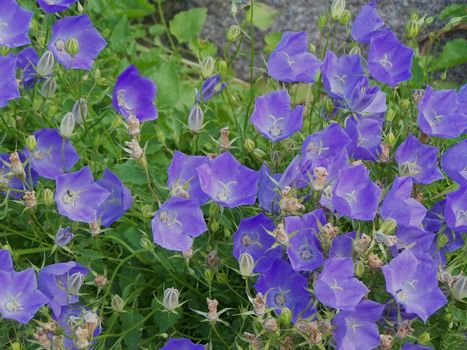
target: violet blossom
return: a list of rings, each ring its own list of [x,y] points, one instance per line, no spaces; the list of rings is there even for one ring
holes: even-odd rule
[[[5,249],[0,249],[0,270],[7,271],[12,271],[13,269],[13,262],[11,254],[9,250]]]
[[[186,338],[169,338],[168,342],[159,350],[205,350],[205,346],[201,344],[197,344],[193,343],[190,339]]]
[[[20,70],[21,74],[20,80],[25,88],[33,88],[36,78],[36,73],[35,68],[39,60],[39,57],[36,50],[32,47],[27,47],[18,53],[17,57],[16,66]]]
[[[31,42],[29,38],[29,31],[31,22],[33,15],[32,11],[27,10],[19,5],[16,0],[2,0],[0,3],[0,46],[5,46],[9,48],[14,48],[29,44]],[[5,77],[1,73],[2,78]]]
[[[382,122],[368,117],[356,117],[350,116],[346,121],[345,131],[352,140],[347,149],[348,154],[355,159],[370,160],[377,161],[380,151],[380,146],[382,139]]]
[[[52,13],[60,12],[64,11],[70,7],[73,4],[79,1],[80,0],[37,0],[37,1],[39,5],[45,12]]]
[[[332,239],[330,248],[328,254],[329,258],[338,257],[352,257],[353,253],[353,243],[356,238],[356,231],[352,231],[339,235]]]
[[[352,23],[351,32],[352,38],[357,41],[363,43],[368,44],[373,37],[380,35],[387,30],[382,19],[379,15],[376,9],[376,0],[372,0],[367,4],[363,5],[359,13]]]
[[[448,176],[459,184],[467,183],[467,140],[464,140],[451,147],[444,152],[441,158],[441,167]]]
[[[24,168],[24,178],[12,171],[12,165],[10,159],[11,155],[7,154],[0,154],[0,194],[4,194],[5,192],[9,192],[9,197],[16,198],[21,198],[25,191],[31,191],[34,187],[38,179],[38,175],[36,171],[30,167],[30,165],[26,163],[26,158],[22,152],[18,152],[18,157]]]
[[[467,232],[467,183],[463,183],[456,191],[451,192],[446,195],[445,209],[444,213],[446,221],[448,227],[453,230]]]
[[[269,169],[267,165],[263,164],[260,169],[259,173],[258,192],[258,198],[259,206],[264,210],[271,213],[276,214],[279,212],[280,190],[280,182],[282,174],[279,173],[271,174]]]
[[[225,89],[228,84],[220,82],[221,78],[220,74],[215,74],[217,75],[212,76],[204,81],[202,86],[201,93],[198,90],[197,97],[197,103],[205,102],[221,93]]]
[[[0,81],[0,108],[5,107],[9,101],[20,97],[20,94],[18,82],[16,78],[16,70],[17,58],[11,54],[5,56],[0,56],[0,75],[2,78]],[[0,29],[1,27],[1,21],[0,23]]]

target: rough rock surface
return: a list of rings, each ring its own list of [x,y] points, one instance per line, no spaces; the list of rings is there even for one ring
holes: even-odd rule
[[[268,32],[282,32],[287,30],[298,31],[308,31],[311,41],[317,41],[319,32],[317,24],[319,16],[330,8],[331,0],[262,0],[262,2],[278,10],[279,14]],[[421,16],[438,14],[442,9],[451,4],[464,2],[466,0],[379,0],[377,6],[380,14],[387,24],[401,37],[405,34],[405,26],[410,16],[411,12],[415,10]],[[208,16],[202,36],[209,39],[221,47],[226,43],[225,35],[227,28],[235,22],[230,12],[231,4],[230,0],[182,0],[172,2],[171,12],[197,7],[206,7],[208,11]],[[368,0],[347,0],[347,7],[351,12],[354,19],[362,5],[368,2]],[[237,69],[241,75],[245,76],[248,64],[246,58],[237,62]],[[256,34],[256,40],[259,48],[264,44],[263,40],[265,33],[258,30]],[[466,66],[461,69],[457,69],[457,80],[465,80]],[[346,33],[339,33],[336,39],[341,41],[346,39]]]

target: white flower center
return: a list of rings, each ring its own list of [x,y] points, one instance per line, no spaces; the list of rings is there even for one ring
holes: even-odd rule
[[[467,210],[463,210],[462,209],[455,211],[456,222],[456,226],[462,226],[467,225]]]
[[[323,147],[323,144],[321,140],[319,140],[319,144],[318,146],[316,145],[312,142],[307,146],[306,151],[309,153],[316,153],[317,155],[321,155],[324,151],[329,150],[329,147]]]
[[[126,94],[124,89],[119,89],[117,92],[117,102],[120,109],[131,115],[135,115],[135,112],[133,107],[129,105],[126,101]]]
[[[282,307],[286,304],[286,300],[285,293],[281,292],[274,296],[274,302],[276,306]]]
[[[22,305],[17,299],[17,297],[9,296],[4,304],[5,309],[10,312],[17,312],[23,310],[23,306]]]
[[[57,39],[59,40],[56,40],[54,44],[57,50],[58,51],[60,52],[65,51],[66,46],[66,42],[62,39]]]
[[[183,224],[178,220],[177,219],[177,214],[175,213],[173,214],[168,211],[164,210],[162,210],[159,214],[159,221],[165,224],[169,229],[175,227],[173,226],[179,225],[183,228]]]
[[[386,68],[392,68],[393,64],[391,62],[388,58],[388,54],[386,52],[381,59],[379,61],[382,66]]]
[[[222,182],[218,181],[218,184],[219,182],[221,188],[217,193],[216,198],[221,201],[227,201],[229,198],[230,193],[231,195],[231,189],[229,188],[232,184],[233,185],[237,184],[237,181],[231,181],[226,184]]]
[[[273,123],[269,131],[269,133],[273,138],[277,138],[281,136],[282,135],[284,130],[283,126],[282,126],[278,124],[284,121],[284,118],[281,117],[277,118],[271,114],[267,116],[273,120]]]
[[[310,260],[312,257],[313,259],[313,254],[311,250],[309,244],[301,246],[298,250],[298,253],[301,259],[304,260]]]
[[[68,205],[66,206],[70,205],[74,208],[78,207],[77,206],[77,202],[79,199],[79,194],[71,189],[67,189],[67,190],[62,196],[62,200],[63,204]]]
[[[416,175],[420,174],[422,170],[420,166],[417,163],[413,162],[406,162],[402,164],[401,163],[400,169],[401,175],[405,176],[410,175]]]
[[[340,286],[338,284],[336,279],[333,279],[333,284],[330,288],[334,290],[336,290],[343,291],[344,289]]]

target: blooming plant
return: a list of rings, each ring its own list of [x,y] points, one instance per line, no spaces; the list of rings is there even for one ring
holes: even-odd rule
[[[258,30],[267,31],[278,12],[259,1],[232,0],[231,14],[235,23],[228,29],[223,54],[201,34],[207,11],[200,7],[170,15],[168,0],[0,0],[0,349],[141,349],[282,349],[451,349],[465,349],[467,281],[466,275],[467,191],[467,87],[452,82],[450,68],[466,62],[466,40],[439,41],[451,30],[466,27],[466,4],[453,4],[434,17],[412,14],[403,35],[381,18],[376,0],[369,2],[352,15],[344,0],[337,0],[319,17],[317,42],[312,33],[288,30],[266,34],[266,47],[258,44]],[[248,65],[247,77],[235,71],[237,61]]]

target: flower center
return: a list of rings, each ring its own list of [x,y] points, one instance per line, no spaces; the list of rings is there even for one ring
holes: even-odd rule
[[[421,168],[417,163],[413,162],[405,162],[407,163],[403,163],[400,168],[401,174],[402,176],[406,176],[411,175],[411,176],[420,174],[422,169]]]
[[[126,94],[124,89],[119,89],[117,92],[117,103],[120,109],[131,115],[131,114],[135,115],[134,108],[127,103],[126,100]]]
[[[334,290],[336,290],[343,291],[343,288],[339,286],[336,279],[333,280],[333,284],[330,288]]]
[[[275,116],[271,115],[267,116],[273,120],[273,123],[269,131],[269,134],[274,138],[280,137],[283,133],[284,129],[283,126],[282,126],[278,124],[284,121],[284,118],[280,117],[281,118],[276,118]]]
[[[463,210],[461,209],[455,212],[456,222],[456,226],[462,226],[467,225],[467,210]]]
[[[286,303],[286,298],[285,293],[281,292],[274,296],[274,302],[276,306],[283,307]]]
[[[254,243],[253,242],[253,241],[250,235],[249,234],[245,234],[242,236],[241,243],[244,246],[249,246]]]
[[[383,57],[379,61],[382,66],[386,68],[386,67],[388,68],[392,68],[393,64],[391,62],[388,58],[388,54],[386,52]]]
[[[6,301],[4,304],[5,309],[10,312],[15,312],[23,310],[23,307],[21,303],[15,297],[11,296],[6,300]]]
[[[78,294],[80,289],[84,282],[85,277],[83,273],[79,272],[77,272],[68,277],[67,284],[68,293],[71,294]]]
[[[308,245],[303,245],[298,249],[298,253],[301,259],[304,260],[309,260],[313,258],[313,254],[310,246]]]
[[[368,139],[365,138],[361,136],[359,136],[357,142],[357,146],[362,147],[367,147],[369,144]]]
[[[33,153],[33,157],[38,160],[41,160],[45,158],[47,153],[42,151],[36,151]]]
[[[165,224],[169,229],[175,227],[173,226],[179,225],[183,228],[183,224],[178,220],[177,221],[177,216],[175,212],[175,215],[173,215],[169,212],[165,210],[162,210],[159,214],[159,221]]]
[[[444,115],[438,115],[436,111],[432,111],[435,112],[430,115],[430,120],[429,118],[428,123],[432,128],[434,127],[438,127],[443,119],[444,119]]]
[[[343,76],[336,75],[336,79],[342,82],[342,83],[346,83],[345,82],[347,78],[347,76],[345,75],[341,75]]]
[[[60,52],[65,51],[66,46],[66,42],[62,39],[57,39],[59,40],[56,40],[54,44],[57,50],[58,51]]]
[[[292,60],[290,56],[285,52],[282,53],[286,56],[287,63],[289,66],[290,67],[291,67],[296,64],[296,62]]]
[[[234,185],[238,182],[236,181],[231,181],[226,184],[222,182],[218,181],[221,187],[220,191],[217,192],[216,198],[221,201],[227,201],[229,198],[230,193],[231,195],[231,191],[229,187],[232,185]]]
[[[353,190],[349,193],[345,193],[344,196],[348,202],[353,203],[357,202],[356,201],[356,190]]]
[[[8,24],[7,23],[0,20],[0,30],[6,29],[8,26]]]
[[[70,205],[75,208],[77,206],[77,202],[79,198],[79,194],[70,189],[66,189],[68,190],[62,195],[62,200],[63,204],[68,205]]]
[[[309,153],[316,153],[317,155],[321,155],[324,151],[329,150],[329,147],[323,147],[323,144],[321,140],[319,140],[319,145],[317,146],[312,142],[307,146],[306,151]]]

